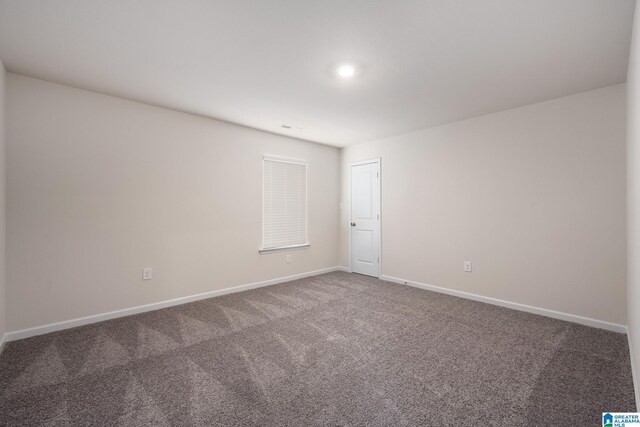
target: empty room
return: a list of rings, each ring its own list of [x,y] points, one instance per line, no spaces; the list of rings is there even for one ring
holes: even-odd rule
[[[640,426],[640,11],[632,0],[0,0],[0,426]]]

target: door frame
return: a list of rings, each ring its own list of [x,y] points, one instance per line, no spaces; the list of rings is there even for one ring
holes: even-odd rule
[[[378,211],[380,214],[378,236],[378,257],[379,255],[378,271],[377,278],[381,277],[382,273],[382,214],[381,210],[382,200],[382,177],[381,158],[373,158],[373,159],[351,162],[349,163],[348,168],[348,225],[349,232],[348,241],[348,268],[350,273],[353,273],[352,264],[352,231],[353,227],[350,226],[352,215],[352,203],[351,196],[352,192],[351,171],[353,166],[368,164],[377,163],[380,175],[379,178],[379,184]]]

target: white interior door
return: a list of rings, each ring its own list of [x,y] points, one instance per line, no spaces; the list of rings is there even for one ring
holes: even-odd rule
[[[350,221],[351,237],[351,268],[353,272],[376,277],[380,277],[380,164],[379,160],[368,161],[350,165],[350,193],[351,205],[350,209],[351,215]]]

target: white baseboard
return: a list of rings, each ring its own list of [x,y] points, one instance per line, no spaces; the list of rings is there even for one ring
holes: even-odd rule
[[[121,317],[147,312],[209,298],[277,284],[299,279],[341,270],[340,266],[318,270],[242,285],[212,291],[140,306],[133,307],[80,318],[73,319],[6,333],[3,338],[2,343],[6,341],[12,341],[62,330]]]
[[[338,271],[341,271],[350,273],[351,272],[349,268],[344,266],[340,266],[336,267],[337,272]]]
[[[477,301],[500,306],[517,310],[545,316],[553,318],[620,333],[627,333],[627,329],[625,325],[617,324],[599,320],[561,312],[493,298],[475,294],[445,288],[426,284],[384,275],[379,279],[395,283],[407,285],[440,293]]]
[[[629,346],[630,359],[632,374],[632,379],[634,387],[635,395],[636,406],[636,410],[640,410],[640,372],[638,372],[639,367],[634,365],[635,360],[634,353],[634,349],[632,343],[631,336],[628,332],[628,328],[627,326],[628,348]]]
[[[0,355],[1,355],[3,350],[4,350],[5,345],[8,340],[8,334],[4,333],[0,338]]]

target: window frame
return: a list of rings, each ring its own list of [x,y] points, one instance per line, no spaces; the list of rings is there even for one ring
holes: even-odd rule
[[[276,252],[294,250],[305,249],[310,247],[308,227],[308,190],[309,168],[309,163],[304,160],[268,155],[263,155],[262,162],[262,211],[261,238],[260,247],[258,251],[261,254],[266,254]],[[304,166],[305,170],[305,198],[304,202],[305,206],[305,216],[304,220],[305,228],[305,243],[285,246],[281,246],[269,248],[264,248],[265,214],[265,161],[285,163]]]

